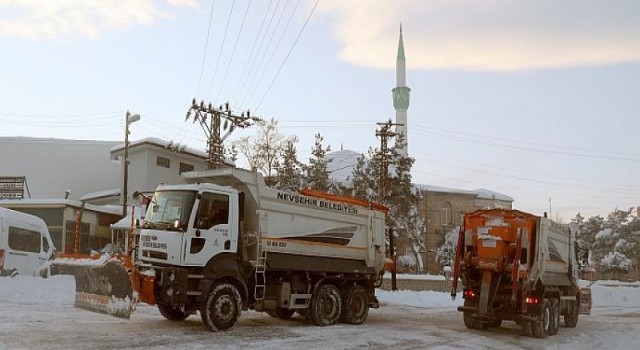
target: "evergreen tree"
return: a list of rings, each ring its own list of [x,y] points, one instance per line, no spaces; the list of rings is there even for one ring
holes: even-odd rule
[[[365,161],[365,157],[366,156],[362,155],[358,157],[355,167],[354,167],[351,175],[352,179],[351,184],[352,186],[350,195],[356,198],[365,200],[369,200],[371,184],[371,178],[368,173],[368,169],[367,164]]]
[[[602,272],[613,272],[615,277],[633,268],[637,270],[640,257],[640,220],[632,215],[632,209],[628,210],[616,210],[608,215],[606,219],[600,216],[593,217],[585,221],[579,214],[572,221],[573,226],[577,228],[577,238],[580,245],[581,254],[584,255],[586,251],[590,251],[590,264],[600,268]]]
[[[330,146],[324,148],[322,144],[323,138],[319,133],[315,135],[315,144],[312,149],[311,156],[309,160],[309,165],[305,166],[304,168],[306,172],[305,182],[305,186],[312,189],[327,192],[331,189],[331,182],[329,176],[328,165],[328,161],[326,158],[326,153],[330,151]]]
[[[420,190],[412,185],[411,169],[415,160],[408,156],[403,155],[399,152],[404,144],[403,137],[398,137],[392,150],[393,166],[390,167],[389,185],[387,190],[389,194],[389,205],[391,209],[389,217],[391,223],[396,229],[399,235],[408,239],[411,243],[412,250],[418,262],[419,269],[423,268],[422,254],[419,253],[425,249],[423,236],[426,226],[426,222],[419,214],[419,206],[422,199]]]
[[[387,225],[394,228],[394,234],[399,237],[404,237],[409,241],[420,270],[423,268],[422,251],[424,251],[424,243],[423,234],[426,227],[426,222],[419,214],[419,205],[422,198],[419,189],[413,186],[411,179],[411,169],[415,159],[408,156],[403,156],[399,151],[404,141],[399,137],[394,146],[386,156],[378,149],[369,151],[370,159],[365,172],[369,178],[370,187],[373,191],[369,194],[368,199],[388,206],[390,210],[387,216]],[[389,162],[384,189],[381,183],[384,169],[383,162],[386,158]]]
[[[285,146],[282,153],[282,165],[278,173],[278,177],[277,188],[286,191],[295,192],[299,191],[302,183],[302,165],[297,158],[297,151],[293,141],[288,141]]]

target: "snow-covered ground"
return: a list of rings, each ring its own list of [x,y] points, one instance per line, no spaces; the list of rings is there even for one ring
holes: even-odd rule
[[[402,291],[398,292],[377,291],[382,307],[372,311],[365,325],[355,326],[340,324],[329,327],[315,327],[295,316],[290,320],[274,319],[262,313],[244,312],[237,326],[229,332],[215,333],[208,332],[195,315],[183,322],[170,322],[163,319],[155,308],[147,305],[141,305],[129,321],[73,308],[75,284],[71,276],[54,276],[48,279],[24,277],[0,278],[0,349],[212,349],[385,349],[389,348],[404,349],[637,349],[640,342],[640,283],[622,283],[614,281],[600,281],[593,285],[594,307],[590,316],[581,315],[576,329],[561,328],[559,334],[543,340],[521,336],[517,324],[505,322],[501,328],[484,331],[465,329],[461,315],[455,309],[461,302],[460,298],[453,302],[447,293]]]

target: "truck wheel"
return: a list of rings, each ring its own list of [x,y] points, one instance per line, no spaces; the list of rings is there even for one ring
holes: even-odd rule
[[[369,306],[369,297],[368,292],[364,287],[357,285],[350,286],[345,289],[343,295],[343,306],[340,320],[345,323],[354,325],[358,325],[364,323],[368,316]]]
[[[554,335],[558,333],[559,325],[560,321],[560,317],[559,300],[556,298],[551,298],[550,301],[551,316],[549,324],[548,333],[550,335]]]
[[[549,325],[551,317],[551,308],[550,303],[548,299],[544,299],[539,312],[538,319],[532,323],[532,335],[537,338],[546,338],[548,334]]]
[[[229,283],[218,283],[213,286],[205,302],[202,306],[200,312],[203,323],[208,326],[210,330],[214,332],[228,330],[236,324],[241,312],[242,302],[240,294],[235,286]]]
[[[189,315],[181,310],[180,308],[172,308],[171,306],[167,306],[162,304],[158,304],[158,309],[163,317],[168,320],[171,321],[182,321],[186,319]]]
[[[312,298],[309,310],[310,318],[313,323],[318,326],[326,326],[335,324],[341,316],[342,306],[342,300],[338,289],[334,286],[330,284],[327,284],[317,288]]]
[[[477,319],[473,317],[472,316],[471,312],[467,311],[463,312],[463,319],[465,326],[466,327],[470,329],[485,329],[489,326],[485,323],[482,323]],[[475,307],[475,300],[465,299],[464,302],[464,306],[467,307]]]
[[[574,328],[577,326],[579,311],[579,305],[577,301],[576,302],[572,302],[568,305],[566,314],[564,314],[564,326],[570,328]]]

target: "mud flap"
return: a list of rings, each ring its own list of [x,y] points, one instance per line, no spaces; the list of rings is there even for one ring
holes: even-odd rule
[[[491,290],[492,276],[492,270],[484,270],[482,276],[482,282],[481,286],[478,311],[480,316],[484,317],[488,317],[489,295]]]
[[[580,301],[579,305],[580,305],[579,313],[582,314],[586,315],[590,315],[592,304],[592,298],[591,289],[587,287],[583,287],[581,288],[580,289]]]
[[[132,285],[127,269],[118,261],[110,261],[103,265],[95,266],[77,266],[74,276],[76,283],[76,293],[74,306],[80,308],[96,312],[103,313],[122,318],[129,318],[135,307]]]

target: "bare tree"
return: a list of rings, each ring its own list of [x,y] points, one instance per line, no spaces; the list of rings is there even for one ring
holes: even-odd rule
[[[281,160],[282,154],[288,142],[295,144],[298,140],[296,136],[287,136],[278,132],[278,122],[272,117],[270,120],[257,122],[258,130],[256,136],[249,136],[241,138],[234,142],[234,146],[245,156],[252,170],[258,170],[264,173],[268,179],[272,179]]]

